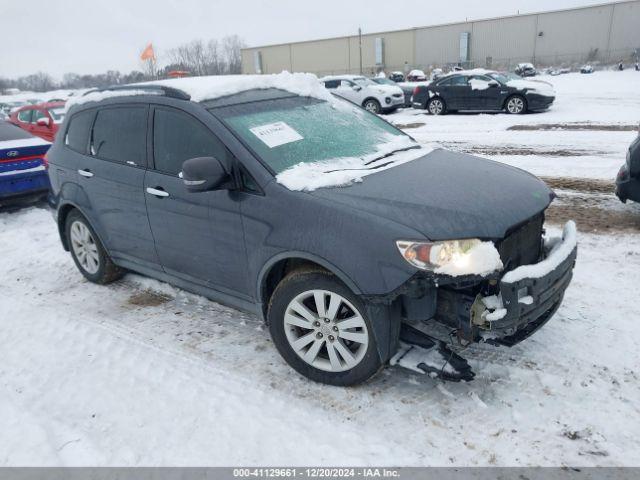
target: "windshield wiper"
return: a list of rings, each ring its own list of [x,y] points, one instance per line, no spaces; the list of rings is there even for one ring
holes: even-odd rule
[[[410,150],[413,149],[418,149],[422,147],[419,145],[415,145],[413,146],[407,147],[395,150],[375,158],[365,163],[364,165],[368,165],[375,162],[385,158],[387,158],[397,153]]]

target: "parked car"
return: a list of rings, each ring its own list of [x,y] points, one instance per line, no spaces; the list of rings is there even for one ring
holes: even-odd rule
[[[405,77],[403,73],[404,72],[397,71],[393,71],[395,72],[391,72],[388,78],[396,83],[405,81]]]
[[[590,74],[594,72],[594,69],[592,65],[583,65],[580,70],[580,73],[583,74]]]
[[[406,79],[407,82],[417,82],[426,81],[427,77],[424,71],[417,69],[410,71]]]
[[[324,86],[333,93],[363,107],[367,110],[373,113],[391,113],[404,105],[404,94],[401,88],[396,85],[381,85],[363,76],[345,75],[339,76],[330,76],[320,79]]]
[[[639,129],[639,135],[630,146],[627,152],[625,164],[620,169],[616,179],[616,194],[620,200],[625,204],[628,199],[636,202],[640,202],[640,127]]]
[[[45,196],[49,189],[49,182],[46,170],[46,162],[44,157],[50,146],[50,143],[32,135],[16,126],[4,121],[0,121],[0,206],[4,206],[26,197],[33,198]]]
[[[404,107],[411,107],[412,103],[411,99],[414,88],[411,84],[407,84],[403,82],[399,83],[393,81],[387,78],[376,77],[371,79],[371,80],[380,85],[385,85],[396,86],[400,88],[403,92],[404,96]]]
[[[24,106],[12,112],[9,118],[10,122],[34,135],[49,141],[53,141],[65,114],[65,102],[55,102],[51,103],[45,103],[29,106]]]
[[[537,71],[533,65],[534,64],[528,63],[520,63],[515,69],[515,73],[522,77],[528,77],[535,76],[537,75]]]
[[[443,343],[403,322],[414,321],[426,328],[439,326],[461,341],[513,345],[528,337],[552,317],[569,283],[576,256],[575,226],[568,222],[562,239],[543,240],[543,215],[553,198],[553,192],[533,175],[498,162],[438,149],[429,153],[407,135],[384,120],[318,88],[317,81],[283,76],[201,77],[119,87],[115,97],[109,91],[89,94],[71,108],[49,154],[52,194],[50,198],[64,249],[69,251],[79,271],[90,281],[104,285],[120,277],[127,268],[265,318],[277,350],[295,370],[316,381],[336,385],[354,385],[370,378],[399,351],[401,341],[432,348]],[[433,372],[449,376],[448,359],[457,357],[451,350]]]
[[[531,111],[538,111],[547,109],[555,99],[555,93],[550,84],[542,82],[526,80],[514,80],[495,71],[478,69],[453,73],[445,76],[427,86],[419,86],[415,88],[413,95],[413,108],[426,109],[433,115],[440,115],[448,112],[465,111],[505,111],[511,114],[521,114]]]
[[[437,80],[438,79],[445,74],[441,68],[436,68],[432,70],[430,76],[431,81]]]

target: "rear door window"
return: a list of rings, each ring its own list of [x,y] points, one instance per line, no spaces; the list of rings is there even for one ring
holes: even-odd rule
[[[188,159],[200,157],[214,157],[224,162],[230,155],[222,142],[202,123],[190,115],[175,109],[163,108],[156,108],[154,115],[153,144],[155,170],[176,176],[182,169],[182,164]]]
[[[26,109],[28,110],[23,110],[18,113],[17,117],[20,122],[25,123],[30,123],[31,121],[33,110],[31,109]]]
[[[134,165],[146,165],[147,106],[134,106],[103,108],[98,111],[92,133],[90,151],[91,155],[103,159]]]
[[[47,114],[43,111],[38,109],[34,109],[32,118],[31,123],[32,123],[36,124],[39,119],[44,118],[48,118]]]
[[[95,110],[87,110],[74,115],[70,120],[65,139],[65,145],[77,152],[82,154],[86,154],[89,141],[89,136],[95,114]]]

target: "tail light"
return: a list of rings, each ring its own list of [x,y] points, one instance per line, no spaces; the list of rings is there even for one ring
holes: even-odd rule
[[[42,161],[45,168],[46,169],[48,170],[49,166],[49,162],[47,156],[47,154],[46,154],[42,157]]]
[[[417,85],[414,89],[413,94],[415,97],[419,92],[420,87],[418,86]]]

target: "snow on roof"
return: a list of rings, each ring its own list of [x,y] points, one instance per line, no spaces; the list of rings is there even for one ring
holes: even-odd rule
[[[350,80],[366,78],[362,75],[354,75],[346,74],[344,75],[331,75],[320,78],[321,83],[322,82],[332,80]]]
[[[213,76],[178,78],[149,82],[145,84],[166,86],[181,90],[190,95],[192,101],[198,102],[213,99],[254,89],[262,89],[275,88],[287,91],[301,96],[317,98],[323,100],[330,101],[334,98],[320,82],[316,75],[305,73],[290,73],[285,71],[279,74],[261,75],[235,75]]]
[[[138,88],[142,86],[164,86],[180,90],[188,94],[192,101],[199,102],[239,93],[247,90],[275,88],[287,91],[301,96],[312,97],[334,103],[335,99],[313,74],[283,72],[279,74],[263,75],[232,75],[179,78],[162,80],[131,84],[131,90],[111,90],[91,92],[81,97],[72,97],[67,104],[67,109],[74,105],[90,102],[95,102],[114,97],[138,95],[161,94],[161,92]]]
[[[453,75],[486,75],[492,73],[496,73],[496,71],[495,70],[491,70],[480,68],[475,68],[477,69],[462,70],[456,71],[452,71],[442,76],[442,78]]]

